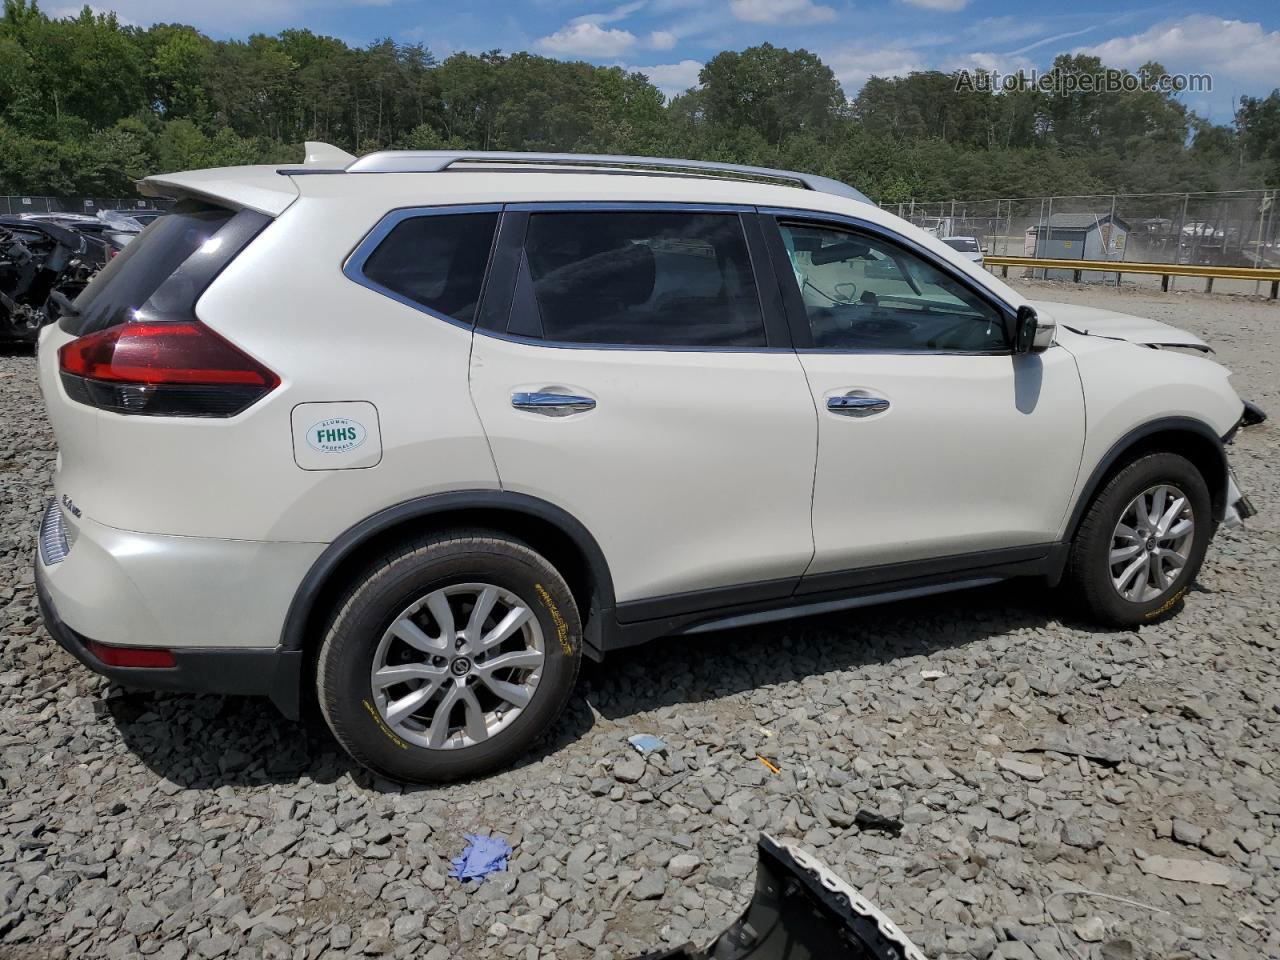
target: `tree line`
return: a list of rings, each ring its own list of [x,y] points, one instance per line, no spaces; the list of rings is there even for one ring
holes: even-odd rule
[[[1280,91],[1241,99],[1231,125],[1211,125],[1170,94],[1148,90],[1120,93],[1084,92],[1069,85],[992,93],[939,71],[870,79],[850,101],[830,68],[811,52],[763,45],[710,58],[692,89],[669,99],[641,73],[520,53],[458,53],[439,61],[426,46],[384,39],[361,48],[301,28],[225,42],[178,23],[138,28],[86,7],[75,17],[51,18],[32,0],[5,0],[0,27],[0,194],[128,195],[136,179],[153,172],[248,163],[297,163],[305,140],[328,141],[358,154],[384,148],[542,150],[673,156],[801,169],[848,181],[881,203],[947,198],[1203,190],[1280,186]],[[1095,74],[1107,68],[1095,57],[1062,54],[1054,61],[1053,72]],[[1148,77],[1164,73],[1154,62],[1141,68]]]

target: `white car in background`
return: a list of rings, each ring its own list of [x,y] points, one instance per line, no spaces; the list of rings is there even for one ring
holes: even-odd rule
[[[1250,514],[1223,451],[1243,413],[1225,369],[1198,352],[1151,348],[1189,338],[1153,321],[1035,305],[957,251],[832,180],[791,172],[646,158],[390,151],[359,158],[313,143],[303,166],[226,168],[149,177],[144,188],[181,201],[101,272],[39,344],[40,383],[61,451],[36,563],[39,599],[51,635],[92,669],[132,687],[269,695],[291,716],[314,697],[341,745],[358,761],[387,776],[418,782],[472,776],[512,762],[551,725],[570,696],[581,661],[663,635],[688,635],[1033,576],[1070,588],[1085,616],[1126,628],[1172,615],[1188,592],[1216,528]]]
[[[953,236],[942,239],[942,242],[981,268],[984,264],[984,252],[977,238]]]

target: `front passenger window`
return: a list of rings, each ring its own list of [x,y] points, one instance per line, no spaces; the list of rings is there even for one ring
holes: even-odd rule
[[[783,239],[809,322],[815,348],[856,350],[996,352],[1008,349],[1002,314],[963,284],[910,251],[871,235],[806,224],[780,224]]]

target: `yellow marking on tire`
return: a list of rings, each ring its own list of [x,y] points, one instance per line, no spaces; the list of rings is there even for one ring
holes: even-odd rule
[[[363,705],[373,719],[378,728],[394,743],[402,749],[409,750],[409,745],[396,736],[393,732],[386,724],[372,704],[367,700],[362,700]]]
[[[1185,586],[1177,591],[1174,595],[1157,609],[1144,614],[1144,619],[1152,619],[1165,613],[1184,597],[1189,590],[1189,586]]]
[[[574,652],[572,644],[569,638],[569,627],[549,594],[543,586],[539,583],[535,585],[535,589],[546,607],[556,627],[557,633],[557,638],[563,652],[570,657]]]

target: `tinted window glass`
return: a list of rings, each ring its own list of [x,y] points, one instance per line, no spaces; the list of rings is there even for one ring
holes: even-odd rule
[[[365,261],[362,272],[371,281],[426,308],[465,323],[472,322],[480,295],[497,219],[497,213],[468,213],[412,217],[397,224]]]
[[[979,246],[974,238],[956,238],[944,238],[943,243],[960,252],[979,252]]]
[[[169,276],[234,216],[234,211],[193,201],[183,201],[174,207],[171,213],[152,224],[134,239],[97,274],[76,299],[77,315],[63,317],[59,324],[68,332],[80,335],[130,320],[132,312],[143,305]]]
[[[540,330],[545,339],[563,342],[665,346],[765,347],[764,325],[742,227],[737,214],[660,212],[534,213],[530,220],[515,310],[536,312],[537,317],[516,316],[512,330]],[[532,296],[521,297],[519,290],[531,287]]]
[[[840,349],[939,351],[993,351],[1007,349],[1001,313],[958,280],[905,249],[873,236],[810,225],[781,225],[782,234],[816,346]]]

